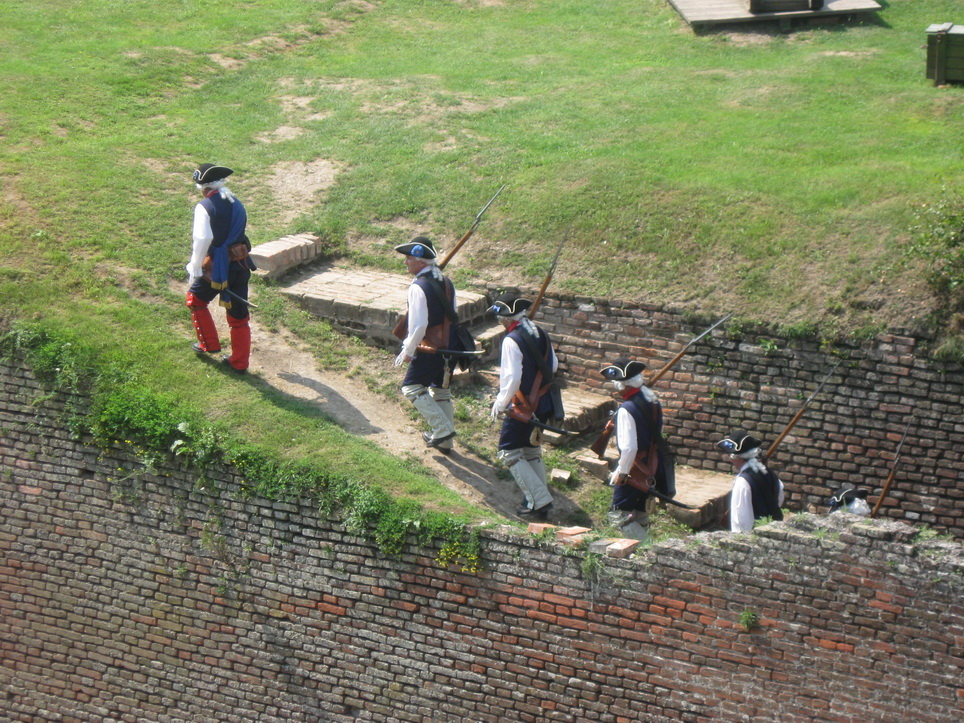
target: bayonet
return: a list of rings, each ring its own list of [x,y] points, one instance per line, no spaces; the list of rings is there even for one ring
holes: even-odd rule
[[[480,223],[486,211],[506,186],[504,183],[482,208],[477,215],[471,227],[437,266],[443,270],[448,263],[473,234]]]

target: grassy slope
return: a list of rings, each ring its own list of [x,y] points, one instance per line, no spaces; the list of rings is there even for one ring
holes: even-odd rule
[[[420,472],[374,456],[331,425],[282,400],[238,393],[235,383],[199,369],[183,352],[191,333],[180,295],[170,285],[182,279],[194,193],[187,176],[197,161],[225,162],[239,171],[232,186],[248,205],[256,244],[289,231],[314,230],[360,261],[398,267],[389,248],[419,228],[442,240],[458,237],[499,184],[510,185],[453,268],[462,282],[492,278],[535,283],[559,235],[571,225],[572,237],[556,276],[556,289],[685,304],[787,323],[811,321],[848,328],[881,322],[910,325],[930,304],[910,268],[901,268],[899,248],[910,232],[913,204],[964,188],[962,88],[935,89],[924,78],[924,28],[949,18],[953,3],[931,0],[892,0],[876,20],[793,32],[691,33],[668,4],[657,0],[486,2],[440,0],[365,2],[252,0],[223,7],[199,2],[12,0],[0,6],[0,175],[0,308],[6,315],[47,318],[104,347],[128,349],[129,363],[145,381],[190,399],[228,424],[297,455],[304,451],[338,466],[361,459],[369,479],[422,486]],[[279,220],[294,199],[271,189],[272,173],[283,164],[327,159],[341,169],[326,197],[304,200],[304,210],[291,224]],[[305,131],[287,141],[259,141],[283,125]]]

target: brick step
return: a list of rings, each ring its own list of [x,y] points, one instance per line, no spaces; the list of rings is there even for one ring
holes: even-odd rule
[[[692,511],[669,504],[664,505],[667,512],[676,520],[691,527],[695,530],[718,526],[729,504],[729,496],[733,482],[733,475],[695,468],[679,464],[675,465],[677,495],[673,499],[696,508]],[[575,458],[583,469],[600,481],[607,481],[616,456],[615,448],[612,443],[601,461],[588,450]]]
[[[412,279],[406,274],[359,268],[335,262],[315,263],[307,268],[306,263],[317,259],[321,240],[309,233],[287,237],[255,247],[251,254],[259,268],[258,274],[273,279],[284,277],[281,293],[295,301],[308,312],[327,321],[338,331],[360,337],[373,344],[384,348],[397,349],[399,341],[392,333],[407,303],[407,292]],[[461,289],[457,293],[458,313],[484,352],[472,374],[458,373],[452,378],[455,385],[481,378],[497,388],[497,369],[504,329],[488,312],[489,299],[483,294]],[[563,401],[567,414],[562,427],[577,435],[599,426],[607,419],[614,405],[608,396],[589,392],[577,387],[563,388]],[[561,435],[548,434],[549,442],[558,442]]]
[[[411,279],[403,274],[393,274],[376,270],[342,267],[332,264],[325,264],[307,269],[299,269],[290,274],[281,292],[295,301],[311,314],[327,320],[337,330],[363,338],[371,343],[384,347],[396,347],[399,341],[392,333],[407,304],[407,294]],[[460,318],[469,324],[470,329],[484,326],[488,300],[483,294],[460,290],[457,295],[457,310]]]

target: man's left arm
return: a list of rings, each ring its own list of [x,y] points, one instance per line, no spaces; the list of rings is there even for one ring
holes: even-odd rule
[[[627,410],[621,407],[617,412],[615,421],[616,429],[616,443],[620,454],[614,471],[611,477],[610,484],[614,484],[621,477],[629,474],[638,451],[637,430],[635,419]]]
[[[752,530],[754,525],[754,514],[751,490],[749,484],[742,476],[737,476],[731,491],[730,510],[730,526],[732,532],[743,532]]]

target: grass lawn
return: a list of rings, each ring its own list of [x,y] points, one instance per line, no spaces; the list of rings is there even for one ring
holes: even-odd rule
[[[817,325],[834,332],[921,325],[937,302],[924,281],[926,266],[903,256],[923,203],[958,202],[964,193],[964,87],[935,88],[924,76],[925,28],[952,19],[957,3],[946,0],[889,0],[878,14],[851,23],[781,32],[769,24],[695,34],[663,0],[317,0],[240,0],[229,8],[193,0],[9,0],[0,7],[0,315],[70,329],[100,349],[126,351],[125,364],[144,383],[175,395],[223,422],[296,454],[338,447],[345,466],[363,464],[373,480],[403,489],[421,473],[379,460],[330,423],[265,399],[238,401],[233,380],[199,374],[183,350],[192,333],[179,287],[189,253],[191,209],[198,198],[189,174],[199,162],[223,163],[237,170],[230,185],[248,207],[251,238],[256,245],[292,231],[321,234],[332,253],[398,269],[390,247],[423,231],[445,246],[465,232],[480,207],[503,182],[507,187],[451,270],[461,284],[490,280],[536,285],[564,229],[573,228],[554,280],[554,289],[679,305],[787,325]]]

